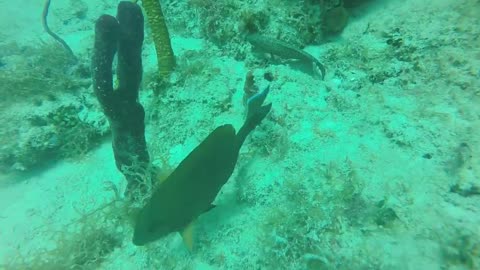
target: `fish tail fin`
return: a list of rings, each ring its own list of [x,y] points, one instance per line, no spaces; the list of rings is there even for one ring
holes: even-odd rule
[[[262,105],[266,98],[269,92],[269,85],[261,92],[254,95],[247,100],[247,116],[245,121],[243,125],[239,131],[237,135],[238,148],[240,148],[244,141],[248,135],[255,127],[261,123],[261,122],[271,110],[272,104],[270,103],[266,105]]]

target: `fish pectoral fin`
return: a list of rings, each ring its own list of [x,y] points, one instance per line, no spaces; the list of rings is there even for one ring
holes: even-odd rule
[[[190,252],[193,250],[194,238],[194,227],[195,221],[193,221],[185,227],[180,233],[182,237],[184,243],[187,248]]]
[[[194,240],[194,234],[195,220],[190,223],[182,230],[180,232],[181,235],[184,243],[188,250],[191,251],[193,250]],[[203,212],[205,213],[216,207],[216,205],[212,204],[208,205],[210,206]]]

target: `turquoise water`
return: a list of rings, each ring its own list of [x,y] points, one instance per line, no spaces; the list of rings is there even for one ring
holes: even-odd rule
[[[110,0],[25,1],[0,1],[0,102],[1,136],[0,163],[0,269],[401,269],[480,269],[480,161],[479,156],[480,102],[480,2],[473,0],[403,1],[383,0],[358,1],[218,0],[160,0],[167,34],[154,1],[123,2]]]

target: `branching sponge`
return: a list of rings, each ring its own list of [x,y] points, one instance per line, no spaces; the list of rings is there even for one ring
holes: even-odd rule
[[[113,149],[117,168],[126,176],[128,182],[127,189],[127,194],[131,193],[144,181],[142,177],[149,165],[149,158],[144,134],[145,128],[144,120],[145,114],[143,107],[138,101],[138,94],[142,76],[142,63],[141,54],[144,35],[144,20],[142,12],[139,6],[131,2],[123,1],[118,5],[117,18],[109,15],[103,15],[97,20],[95,28],[95,39],[92,66],[94,91],[109,121],[113,137]],[[114,90],[113,83],[112,65],[114,57],[118,50],[117,76],[118,80],[118,88]],[[130,168],[135,168],[136,172],[132,173]]]
[[[169,77],[175,66],[175,60],[173,51],[171,45],[169,32],[166,24],[160,4],[158,0],[143,0],[142,4],[146,13],[148,22],[150,26],[152,35],[156,50],[158,65],[159,73],[162,79],[166,79]]]

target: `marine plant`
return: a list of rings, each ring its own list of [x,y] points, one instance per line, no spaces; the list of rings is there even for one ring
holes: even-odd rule
[[[439,234],[438,239],[441,239],[440,243],[440,251],[443,262],[451,269],[468,269],[470,270],[479,269],[480,265],[480,244],[478,232],[474,232],[467,230],[464,228],[453,228],[452,234],[447,234],[445,231],[437,232]]]
[[[77,270],[98,269],[108,256],[117,248],[121,247],[124,237],[118,229],[123,227],[128,220],[130,215],[128,211],[128,207],[117,200],[114,200],[106,204],[89,213],[80,213],[80,217],[67,224],[63,225],[61,230],[56,230],[52,228],[43,228],[43,234],[51,237],[43,242],[40,248],[36,247],[29,250],[23,250],[14,255],[7,257],[5,269],[45,270],[60,269],[73,269]],[[111,229],[117,227],[117,232]]]
[[[262,267],[272,269],[344,269],[348,262],[358,260],[354,257],[342,258],[341,246],[345,240],[343,236],[367,223],[374,224],[379,222],[385,222],[378,225],[391,225],[393,221],[393,211],[382,202],[382,205],[374,205],[362,196],[363,188],[363,180],[359,175],[353,162],[347,158],[341,162],[331,162],[327,164],[318,164],[317,169],[307,174],[303,174],[301,170],[286,175],[279,196],[274,196],[268,204],[267,215],[262,225],[262,233],[258,236],[258,240],[262,245],[263,258],[261,262]],[[362,266],[357,269],[374,269],[367,267],[372,261],[362,261]]]
[[[21,46],[13,42],[0,46],[0,57],[4,65],[0,69],[0,95],[3,97],[0,103],[7,105],[18,101],[37,102],[55,99],[60,95],[57,93],[72,93],[80,88],[89,86],[90,82],[87,78],[86,69],[83,65],[79,65],[73,68],[70,57],[66,51],[60,50],[58,44],[41,44],[37,47],[29,46]]]
[[[57,43],[42,43],[38,46],[21,46],[14,42],[0,45],[0,58],[4,62],[4,66],[0,68],[0,94],[3,98],[0,102],[2,120],[5,124],[0,134],[0,139],[4,142],[3,150],[0,154],[0,171],[9,172],[28,171],[49,162],[55,161],[60,157],[74,157],[91,149],[91,143],[101,137],[102,132],[93,125],[77,117],[85,104],[77,99],[79,90],[87,88],[92,82],[87,77],[87,68],[81,64],[74,66],[67,52],[59,47]],[[70,127],[74,126],[76,129],[68,128],[64,125],[67,120],[71,120]],[[11,136],[17,136],[15,140],[10,140]]]
[[[45,101],[46,105],[40,105],[44,102],[39,99],[32,109],[12,115],[4,115],[5,127],[0,133],[0,139],[4,142],[2,151],[0,153],[0,171],[7,173],[31,172],[33,170],[55,162],[62,158],[73,159],[81,158],[96,145],[108,132],[106,121],[103,117],[97,117],[93,111],[88,112],[84,107],[92,105],[86,100],[68,99]],[[17,138],[11,141],[12,136]],[[15,122],[21,119],[25,121]]]
[[[341,1],[336,0],[308,1],[289,1],[283,0],[255,2],[244,0],[233,1],[229,0],[217,1],[207,0],[203,1],[195,0],[190,0],[189,4],[196,12],[200,16],[199,27],[206,38],[215,43],[221,45],[224,50],[229,51],[238,58],[245,58],[244,40],[246,35],[255,33],[280,39],[293,46],[302,48],[306,45],[323,41],[323,31],[324,17],[330,9],[341,5]],[[345,20],[339,20],[343,25],[334,27],[342,29],[346,24]],[[345,11],[342,7],[339,11]],[[331,11],[331,15],[336,16]]]
[[[81,120],[78,115],[81,109],[72,105],[70,106],[62,106],[48,114],[46,118],[46,124],[53,126],[55,134],[50,140],[56,140],[53,142],[49,142],[55,145],[56,149],[55,149],[61,158],[74,158],[83,156],[97,144],[102,136],[97,128],[90,123]]]

